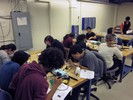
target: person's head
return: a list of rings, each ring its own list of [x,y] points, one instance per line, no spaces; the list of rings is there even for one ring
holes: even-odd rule
[[[47,49],[45,49],[45,50],[41,52],[41,54],[38,59],[39,63],[40,64],[41,64],[47,73],[53,70],[53,69],[57,69],[61,68],[64,64],[64,56],[61,50],[60,50],[56,48],[51,47]]]
[[[69,38],[69,36],[71,35],[67,34],[63,37],[63,41]]]
[[[78,34],[77,41],[77,42],[80,41],[84,41],[84,40],[86,36],[84,34],[80,34],[79,36]]]
[[[46,45],[51,46],[51,45],[53,41],[54,40],[52,36],[49,35],[45,37],[44,42]]]
[[[105,38],[105,40],[108,46],[111,47],[113,42],[114,42],[114,36],[111,34],[107,34]]]
[[[74,33],[70,33],[69,36],[73,38],[75,37],[75,34]]]
[[[26,62],[27,62],[28,58],[29,60],[30,55],[25,52],[21,50],[17,51],[16,51],[13,56],[12,59],[12,61],[17,63],[21,66],[22,65]]]
[[[107,29],[107,34],[114,34],[114,29],[111,27]]]
[[[70,49],[70,53],[72,57],[76,59],[80,59],[82,55],[83,51],[80,45],[76,44],[77,45],[73,45]]]
[[[0,48],[0,50],[5,50],[6,49],[6,45],[2,45]]]
[[[11,43],[11,44],[6,45],[5,48],[6,51],[8,55],[12,55],[16,49],[16,46],[15,45]]]
[[[88,26],[86,29],[87,33],[90,33],[92,28]]]
[[[124,19],[127,21],[131,20],[130,19],[130,17],[128,16]]]

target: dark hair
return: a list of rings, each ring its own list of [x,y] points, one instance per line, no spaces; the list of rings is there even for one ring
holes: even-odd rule
[[[86,30],[90,29],[91,30],[92,29],[89,25],[86,29]]]
[[[107,34],[112,34],[113,28],[111,27],[107,29]]]
[[[80,34],[79,36],[78,34],[77,41],[77,42],[82,41],[84,41],[85,37],[86,37],[85,34]]]
[[[44,42],[49,41],[51,43],[52,43],[54,39],[53,38],[53,37],[49,35],[45,37]]]
[[[15,45],[11,43],[12,44],[9,44],[5,46],[6,48],[4,49],[11,49],[11,51],[15,51],[16,50],[16,46]]]
[[[0,50],[5,50],[6,49],[6,45],[2,45],[0,48]]]
[[[70,54],[76,54],[78,51],[78,53],[82,53],[83,51],[80,45],[76,44],[77,45],[73,45],[70,49]]]
[[[69,36],[73,38],[75,37],[75,34],[74,33],[70,33]]]
[[[60,50],[56,48],[51,47],[47,49],[46,49],[40,53],[42,54],[40,55],[38,61],[39,59],[39,63],[43,65],[43,67],[45,67],[51,70],[55,69],[53,68],[57,69],[61,68],[64,64],[64,56],[61,50]]]
[[[67,39],[67,38],[71,35],[67,34],[63,37],[63,41]]]
[[[21,66],[22,65],[29,59],[30,55],[25,52],[21,50],[17,51],[16,51],[13,56],[12,59],[12,61],[17,63]]]
[[[130,19],[130,17],[128,16],[124,19],[129,21]]]

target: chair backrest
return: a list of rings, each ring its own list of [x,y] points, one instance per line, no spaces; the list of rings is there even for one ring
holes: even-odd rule
[[[107,65],[104,57],[99,53],[95,51],[92,51],[98,59],[102,60],[103,62],[103,74],[106,73],[107,69]]]
[[[9,93],[1,89],[0,90],[0,100],[12,100],[12,99]]]

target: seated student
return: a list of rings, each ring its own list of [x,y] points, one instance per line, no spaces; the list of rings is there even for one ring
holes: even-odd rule
[[[24,64],[20,69],[17,74],[13,77],[12,81],[9,87],[10,87],[10,89],[15,91],[15,95],[14,100],[52,100],[53,95],[57,89],[60,84],[62,83],[62,79],[60,78],[55,78],[53,87],[52,87],[51,91],[47,94],[48,87],[48,83],[47,80],[46,75],[54,69],[58,69],[62,67],[64,65],[64,61],[63,54],[59,49],[50,47],[52,48],[45,49],[44,52],[43,50],[38,60],[39,63],[38,63],[34,61],[32,63],[28,64]]]
[[[106,60],[108,70],[113,69],[119,66],[115,65],[114,66],[113,56],[115,55],[119,60],[123,60],[122,59],[123,56],[121,51],[116,47],[112,45],[112,42],[114,42],[114,36],[111,34],[107,34],[105,38],[106,43],[104,43],[100,44],[99,48],[99,52],[102,56],[103,54],[103,56]],[[116,76],[118,76],[120,72],[120,67],[119,69]]]
[[[78,35],[76,44],[80,45],[82,47],[80,48],[86,49],[85,37],[84,34],[79,34],[81,35]]]
[[[87,31],[86,35],[86,39],[89,40],[97,40],[96,34],[93,32],[92,33],[91,27],[87,27],[86,30]]]
[[[71,34],[66,34],[63,38],[63,44],[65,48],[69,48],[70,50],[70,48],[73,44],[73,40],[75,36],[75,34],[73,33],[69,33]]]
[[[90,70],[95,72],[95,76],[96,78],[99,74],[100,68],[100,66],[103,66],[103,62],[99,59],[96,57],[94,53],[88,50],[83,50],[79,45],[75,45],[71,47],[70,52],[73,58],[78,59],[80,63],[80,65],[86,67]],[[70,99],[68,100],[78,100],[79,92],[80,94],[80,88],[83,86],[75,88],[72,92],[72,96],[68,98]],[[86,86],[84,83],[83,87],[87,87]],[[70,66],[72,66],[74,65],[70,63]]]
[[[116,36],[114,32],[114,28],[111,27],[107,29],[107,34],[112,34],[114,37],[115,43],[116,41],[118,45],[122,45],[122,40]]]
[[[46,36],[44,40],[44,43],[48,46],[45,48],[54,47],[55,47],[59,49],[63,52],[63,53],[65,57],[65,51],[64,47],[62,43],[56,39],[55,40],[52,36],[48,35],[50,36]]]
[[[8,62],[4,63],[0,71],[0,86],[3,90],[8,91],[8,88],[12,78],[13,78],[13,74],[14,76],[16,72],[17,73],[21,65],[23,64],[28,60],[29,56],[28,54],[23,51],[18,51],[14,53],[14,56],[13,56],[11,61],[6,61]]]
[[[3,49],[5,50],[0,50],[0,70],[4,62],[5,63],[6,61],[10,61],[11,60],[10,57],[14,52],[16,50],[16,46],[14,44],[10,44],[6,45]]]

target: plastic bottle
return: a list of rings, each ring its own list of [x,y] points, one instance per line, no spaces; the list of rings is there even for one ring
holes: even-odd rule
[[[130,45],[129,48],[129,50],[132,50],[132,45]]]
[[[80,67],[77,67],[75,71],[75,75],[79,77],[80,75]]]

